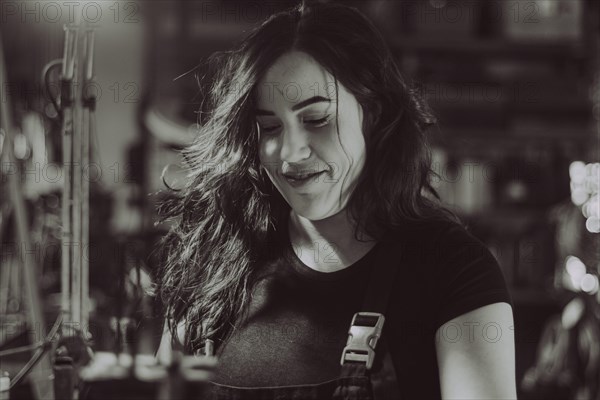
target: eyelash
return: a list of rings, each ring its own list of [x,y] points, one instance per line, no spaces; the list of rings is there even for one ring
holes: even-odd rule
[[[330,117],[329,116],[325,116],[325,117],[315,120],[312,120],[304,121],[312,124],[319,125],[316,127],[321,127],[326,126],[329,122]]]
[[[329,124],[330,116],[325,116],[325,117],[315,120],[305,120],[304,122],[312,124],[315,124],[314,128],[321,128]],[[275,127],[261,127],[262,130],[266,133],[270,133],[274,131],[279,127],[277,126]]]

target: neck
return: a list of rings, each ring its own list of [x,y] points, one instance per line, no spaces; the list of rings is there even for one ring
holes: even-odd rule
[[[355,223],[350,217],[347,211],[343,210],[331,216],[321,220],[315,221],[302,217],[291,210],[289,220],[289,231],[290,237],[293,243],[304,246],[310,246],[319,243],[327,243],[336,247],[346,248],[350,248],[358,243],[364,243],[357,240],[354,236]],[[372,239],[365,235],[364,236],[367,240]]]
[[[354,236],[354,224],[345,210],[325,219],[317,221],[310,220],[296,214],[292,210],[289,219],[289,233],[291,242],[297,255],[305,265],[322,272],[333,272],[344,268],[354,263],[370,250],[376,243],[373,239],[367,236],[363,237],[359,236],[363,241],[357,240]]]

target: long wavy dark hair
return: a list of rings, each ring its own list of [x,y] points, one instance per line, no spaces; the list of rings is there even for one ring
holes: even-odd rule
[[[270,17],[253,31],[233,50],[215,53],[209,58],[206,95],[200,111],[198,137],[183,153],[189,167],[188,184],[174,199],[159,206],[159,215],[173,224],[163,241],[164,263],[157,281],[157,288],[172,337],[176,339],[178,326],[185,326],[183,345],[187,352],[194,353],[203,348],[206,338],[217,339],[216,346],[230,335],[237,319],[243,313],[255,280],[255,271],[281,244],[282,230],[290,211],[290,207],[260,167],[258,155],[258,134],[254,115],[256,86],[265,72],[286,52],[296,50],[308,53],[352,93],[364,110],[363,129],[366,145],[366,164],[346,207],[356,223],[355,238],[363,231],[380,241],[390,232],[427,219],[460,220],[442,205],[429,180],[436,174],[431,168],[431,157],[426,135],[427,128],[436,123],[434,117],[416,90],[404,79],[383,37],[371,21],[355,8],[338,4],[300,5]]]

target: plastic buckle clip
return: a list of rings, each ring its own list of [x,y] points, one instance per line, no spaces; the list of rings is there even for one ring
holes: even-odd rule
[[[347,361],[360,362],[364,362],[368,371],[372,367],[375,355],[375,349],[378,340],[381,336],[383,326],[385,319],[384,315],[380,313],[368,312],[359,312],[354,314],[348,334],[348,339],[347,344],[343,350],[341,361],[342,367]],[[361,324],[357,326],[357,318],[359,318]]]

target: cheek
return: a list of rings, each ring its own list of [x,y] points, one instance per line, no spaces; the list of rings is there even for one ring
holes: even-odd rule
[[[259,158],[261,165],[270,172],[273,168],[277,168],[278,164],[278,142],[276,138],[268,138],[266,139],[261,139],[258,146]]]
[[[366,154],[366,150],[365,141],[361,127],[357,121],[352,120],[345,124],[341,125],[340,130],[340,137],[343,147],[343,152],[345,152],[347,157],[351,160],[352,165],[352,169],[360,166],[364,161]]]

